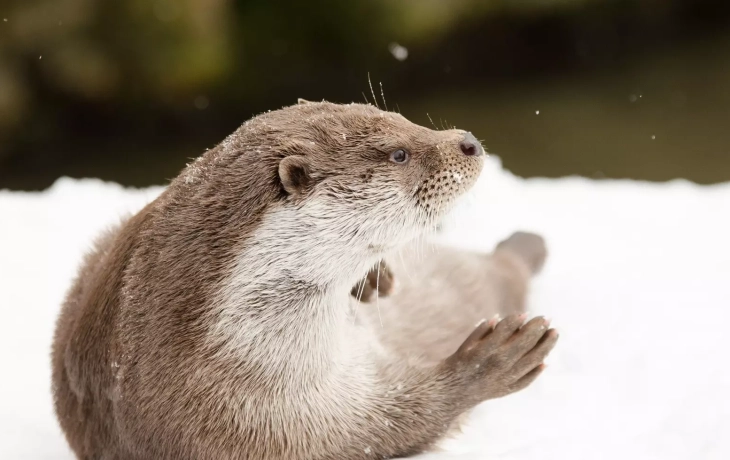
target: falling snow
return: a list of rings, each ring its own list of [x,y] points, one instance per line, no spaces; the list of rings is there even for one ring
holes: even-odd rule
[[[389,46],[389,50],[396,60],[400,61],[405,61],[408,57],[408,49],[402,46],[397,43],[391,43]]]

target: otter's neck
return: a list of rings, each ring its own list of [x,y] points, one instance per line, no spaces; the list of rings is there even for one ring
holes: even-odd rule
[[[352,321],[348,320],[351,288],[377,260],[377,254],[359,254],[334,236],[311,231],[297,221],[297,215],[285,209],[281,209],[266,216],[237,256],[216,302],[217,320],[212,332],[216,340],[222,341],[225,351],[239,356],[252,366],[259,361],[266,364],[257,367],[268,372],[293,371],[306,379],[309,372],[320,375],[357,351],[350,348]]]

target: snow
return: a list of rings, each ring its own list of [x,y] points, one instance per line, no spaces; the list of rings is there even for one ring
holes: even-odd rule
[[[562,335],[543,375],[525,391],[478,406],[461,436],[443,442],[444,452],[425,455],[421,459],[469,460],[486,458],[503,460],[562,459],[712,460],[730,458],[730,335],[727,328],[730,323],[730,183],[703,187],[684,181],[655,184],[626,181],[592,181],[584,178],[524,179],[511,175],[493,158],[471,196],[446,225],[445,242],[485,251],[515,230],[537,231],[546,237],[551,252],[544,272],[535,281],[530,300],[530,311],[551,317]],[[60,179],[44,193],[0,192],[0,306],[0,361],[3,375],[0,394],[0,459],[72,459],[53,415],[50,391],[49,349],[56,313],[81,257],[98,231],[126,212],[135,212],[162,189],[133,190],[100,181]]]
[[[407,48],[394,42],[388,46],[390,52],[396,60],[401,61],[405,61],[408,57],[409,52]]]

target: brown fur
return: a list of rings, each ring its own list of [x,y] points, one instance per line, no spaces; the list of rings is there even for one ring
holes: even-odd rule
[[[351,287],[384,257],[396,271],[397,261],[388,259],[434,226],[459,195],[469,188],[481,169],[481,158],[463,156],[458,147],[463,131],[434,131],[412,124],[398,115],[357,104],[306,103],[259,115],[186,168],[154,202],[101,237],[83,264],[58,318],[52,353],[54,399],[57,416],[71,448],[80,459],[364,459],[411,455],[431,448],[459,416],[479,402],[522,389],[536,377],[556,337],[539,317],[521,327],[524,317],[512,315],[500,322],[473,324],[488,311],[520,310],[532,265],[521,244],[507,243],[491,257],[446,251],[427,262],[407,255],[404,261],[414,280],[398,275],[403,285],[382,309],[384,327],[373,325],[375,309],[350,300]],[[406,147],[412,155],[407,166],[388,162],[389,152]],[[457,270],[468,259],[470,278],[458,283],[445,269]],[[426,283],[443,281],[436,296]],[[479,296],[486,290],[492,296],[482,302]],[[349,308],[359,310],[354,322]]]
[[[540,268],[546,256],[543,240],[535,235],[518,232],[500,244],[492,254],[481,254],[438,245],[415,244],[387,257],[387,268],[383,262],[379,271],[387,273],[384,285],[389,289],[381,289],[377,304],[355,309],[378,334],[382,343],[402,355],[424,362],[435,363],[447,357],[457,349],[479,321],[485,318],[524,313],[529,278]],[[401,274],[397,279],[398,290],[393,292],[395,273]],[[367,279],[373,287],[377,284],[371,272]],[[368,303],[376,303],[374,288]]]

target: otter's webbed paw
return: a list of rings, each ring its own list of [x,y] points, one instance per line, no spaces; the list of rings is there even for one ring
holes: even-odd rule
[[[557,330],[549,329],[549,322],[541,317],[536,317],[523,325],[526,315],[509,315],[501,321],[495,320],[480,323],[455,353],[444,362],[447,369],[458,384],[462,386],[468,400],[473,404],[489,399],[498,398],[523,389],[535,380],[544,368],[543,361],[554,346],[558,338]]]
[[[381,261],[370,269],[366,277],[355,285],[351,291],[351,295],[362,302],[369,302],[375,299],[376,294],[381,297],[386,297],[392,294],[395,288],[395,279],[390,269],[384,261]]]
[[[516,232],[508,238],[497,245],[496,250],[507,250],[518,256],[529,266],[532,273],[538,273],[542,268],[545,262],[547,255],[547,249],[544,239],[539,235],[527,232]]]

